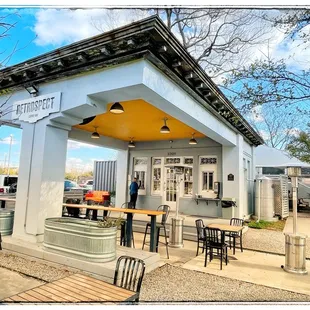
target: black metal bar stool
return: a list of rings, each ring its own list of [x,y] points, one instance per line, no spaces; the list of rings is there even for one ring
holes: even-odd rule
[[[127,242],[126,241],[126,221],[124,221],[121,226],[121,230],[120,243],[121,246],[126,246]],[[122,204],[121,207],[122,208],[134,209],[133,203],[131,202],[126,202]],[[133,230],[132,232],[132,244],[135,249],[134,237]]]
[[[197,236],[197,247],[196,256],[198,256],[199,250],[200,247],[202,250],[202,252],[203,254],[206,246],[205,244],[206,242],[205,232],[204,229],[205,227],[202,219],[197,219],[195,222],[196,226]]]
[[[166,246],[167,257],[169,260],[168,245],[167,235],[166,226],[166,222],[169,215],[170,210],[170,206],[166,205],[160,205],[157,209],[157,211],[163,211],[166,213],[162,215],[162,218],[161,223],[157,223],[156,226],[157,231],[157,235],[156,252],[158,252],[158,244],[161,243],[165,244]],[[149,243],[147,243],[145,242],[147,233],[148,233],[148,229],[151,228],[151,224],[149,221],[146,225],[146,227],[143,241],[142,250],[144,249],[144,245]],[[162,227],[164,230],[165,242],[159,242],[160,230]]]

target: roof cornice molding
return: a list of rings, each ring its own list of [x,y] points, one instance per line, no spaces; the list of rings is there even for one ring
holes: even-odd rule
[[[251,144],[258,145],[262,144],[263,140],[247,122],[195,60],[168,29],[158,16],[153,16],[84,40],[74,43],[7,68],[0,71],[0,95],[26,86],[33,83],[40,84],[94,70],[108,67],[138,59],[145,58],[155,59],[156,66],[161,69],[165,67],[165,74],[177,76],[183,84],[188,86],[186,91],[191,90],[191,95],[198,95],[204,106],[219,118],[229,123],[232,127],[243,135]]]

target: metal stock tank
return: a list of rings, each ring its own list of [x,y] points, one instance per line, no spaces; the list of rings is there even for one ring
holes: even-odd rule
[[[275,219],[275,211],[274,198],[275,200],[274,193],[274,185],[273,179],[269,178],[265,176],[262,176],[256,179],[255,190],[255,215],[257,216],[259,220],[274,221]]]
[[[9,235],[11,235],[13,230],[14,214],[14,210],[2,209],[0,209],[0,231],[2,236]]]

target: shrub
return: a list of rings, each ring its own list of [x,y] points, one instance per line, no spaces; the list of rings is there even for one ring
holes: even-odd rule
[[[97,222],[99,227],[102,228],[108,228],[115,227],[119,228],[125,220],[124,219],[120,217],[115,219],[116,218],[104,217],[103,220],[101,220]]]

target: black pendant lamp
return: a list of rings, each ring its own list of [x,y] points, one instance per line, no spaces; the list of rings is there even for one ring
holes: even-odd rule
[[[196,145],[197,143],[197,141],[194,137],[195,133],[192,133],[192,137],[189,141],[189,144],[192,145]]]
[[[130,142],[128,143],[128,147],[131,148],[135,148],[135,143],[133,142],[133,138],[134,137],[130,138]]]
[[[166,123],[167,119],[167,118],[162,119],[164,120],[164,126],[161,127],[160,132],[161,133],[166,134],[170,133],[170,130]]]
[[[110,112],[116,114],[120,114],[124,112],[124,110],[122,106],[119,102],[116,102],[111,106],[110,111]]]
[[[98,126],[94,126],[95,130],[96,131],[92,133],[91,138],[96,139],[100,138],[100,136],[98,132],[97,131]]]

